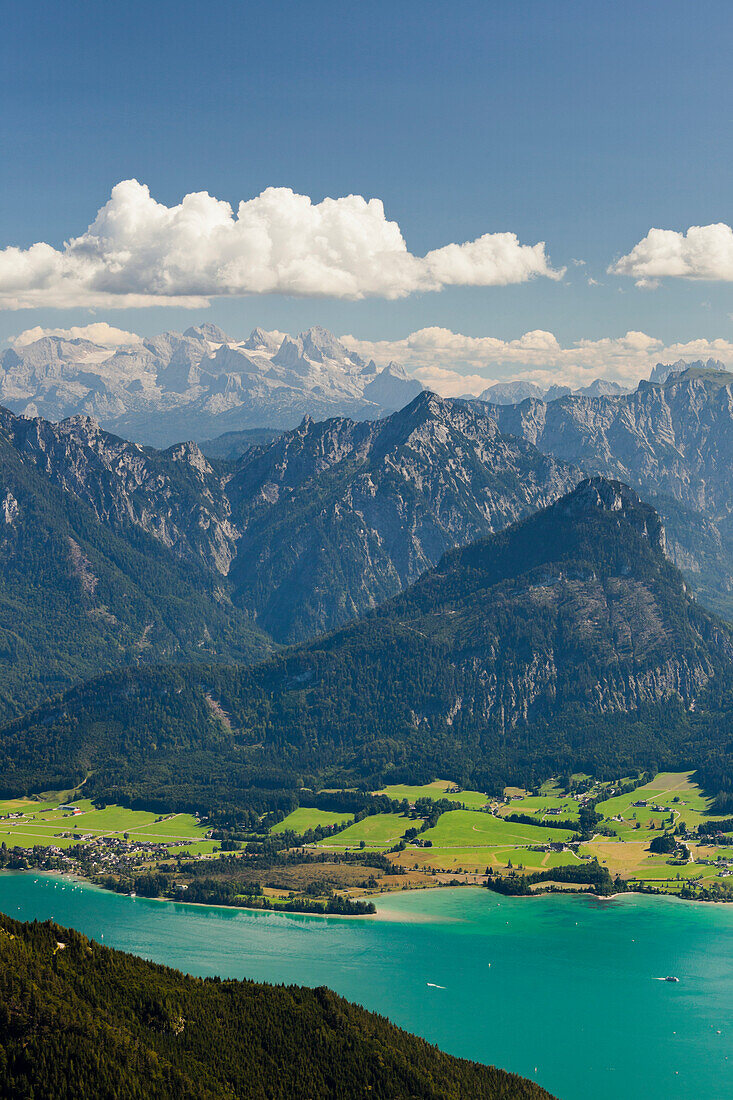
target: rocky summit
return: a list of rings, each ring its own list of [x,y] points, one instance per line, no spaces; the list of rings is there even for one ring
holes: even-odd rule
[[[300,640],[342,624],[400,590],[437,562],[447,549],[496,530],[563,494],[581,475],[568,464],[540,454],[532,444],[502,436],[488,411],[423,393],[402,410],[375,422],[336,418],[318,423],[306,417],[300,426],[267,443],[251,447],[231,466],[208,460],[195,443],[178,444],[162,452],[127,442],[105,431],[92,418],[76,416],[56,424],[0,411],[0,433],[15,461],[32,470],[38,484],[90,509],[97,523],[122,538],[144,534],[166,552],[175,566],[189,566],[208,575],[214,588],[280,641]]]
[[[567,396],[551,402],[531,398],[514,405],[487,405],[501,431],[532,442],[538,449],[590,472],[619,479],[633,486],[661,512],[667,531],[667,546],[670,557],[683,570],[701,599],[729,618],[733,612],[733,375],[714,361],[704,364],[675,363],[668,372],[656,370],[658,381],[642,382],[632,394],[609,396]]]

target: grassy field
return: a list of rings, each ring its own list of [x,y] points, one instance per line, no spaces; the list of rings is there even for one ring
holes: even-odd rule
[[[521,813],[535,815],[541,817],[547,814],[548,809],[560,810],[560,815],[550,815],[565,818],[578,819],[578,803],[573,797],[556,794],[541,794],[536,796],[525,795],[499,807],[499,812],[503,817],[513,813]]]
[[[402,866],[445,875],[482,875],[487,866],[500,873],[512,868],[533,871],[581,863],[583,859],[596,858],[615,877],[650,883],[661,889],[677,893],[687,880],[698,880],[707,885],[719,880],[720,869],[694,860],[733,858],[733,849],[691,844],[692,861],[684,865],[669,864],[669,857],[649,852],[650,839],[682,820],[691,828],[708,818],[709,802],[687,773],[661,773],[650,783],[628,794],[597,803],[597,808],[616,835],[606,836],[599,834],[579,847],[577,854],[567,848],[560,851],[530,851],[534,847],[570,841],[573,833],[549,825],[559,817],[577,820],[579,803],[557,787],[555,781],[547,781],[536,796],[516,788],[505,792],[517,796],[509,803],[493,802],[497,815],[472,809],[450,811],[440,816],[436,826],[419,835],[419,839],[432,842],[429,848],[410,844],[393,858]],[[380,815],[366,820],[322,843],[331,847],[357,846],[361,840],[374,849],[392,847],[414,822],[396,815]],[[445,780],[425,786],[393,786],[383,789],[390,797],[414,802],[419,797],[441,798],[451,785]],[[525,825],[504,820],[509,813],[523,813],[542,818],[551,808],[561,811],[546,818],[547,824]],[[467,793],[483,801],[484,796],[470,791],[452,797],[466,799]],[[644,807],[634,807],[633,802],[646,802]]]
[[[515,869],[521,865],[529,871],[533,871],[583,862],[570,851],[554,852],[534,852],[524,849],[511,847],[461,848],[410,848],[395,857],[396,862],[407,868],[431,869],[448,873],[456,872],[483,873],[488,866],[495,872],[506,872],[510,866]]]
[[[23,817],[0,821],[0,842],[4,841],[9,847],[53,846],[63,848],[88,840],[104,837],[116,836],[133,842],[162,843],[181,842],[170,851],[183,850],[198,854],[217,850],[219,845],[206,839],[206,829],[190,814],[157,815],[153,813],[113,805],[99,810],[88,799],[73,800],[72,805],[83,812],[77,813],[50,802],[38,803],[28,800],[14,800],[0,801],[0,818],[10,813],[21,813]]]
[[[412,827],[419,828],[422,823],[420,819],[412,820],[405,816],[393,814],[377,814],[363,819],[335,836],[321,841],[319,846],[333,848],[359,847],[362,840],[367,848],[384,850],[395,845],[401,838],[406,830]]]
[[[345,821],[349,822],[353,820],[354,815],[350,813],[329,811],[313,808],[299,807],[269,831],[273,834],[278,834],[291,830],[298,834],[303,834],[310,829],[314,829],[319,826],[327,826],[338,825]]]
[[[662,825],[669,825],[671,817],[675,826],[683,821],[691,829],[705,820],[715,820],[709,813],[710,801],[692,781],[692,772],[672,773],[659,773],[651,782],[627,794],[617,796],[597,804],[596,810],[607,818],[620,817],[621,821],[611,821],[611,825],[619,836],[625,839],[632,839],[638,822],[642,831],[651,832],[649,826],[652,822],[657,829]],[[646,802],[647,806],[634,806],[638,802]],[[652,806],[657,806],[662,809],[654,810]]]
[[[501,820],[488,813],[468,810],[455,810],[443,814],[439,819],[436,827],[423,834],[423,839],[432,841],[433,847],[481,847],[534,845],[556,841],[570,840],[572,833],[568,831],[531,825],[518,824]]]
[[[721,867],[714,862],[733,859],[733,848],[689,841],[691,860],[679,864],[649,850],[650,840],[683,821],[690,830],[709,817],[709,801],[692,781],[692,773],[660,773],[653,781],[629,793],[596,803],[596,808],[614,835],[599,833],[579,846],[577,854],[566,847],[559,851],[530,850],[570,841],[574,832],[552,826],[557,817],[577,819],[578,803],[549,779],[536,794],[514,788],[510,793],[520,796],[507,803],[491,799],[495,813],[482,811],[488,796],[472,790],[453,794],[453,784],[444,779],[425,786],[394,785],[383,789],[393,800],[447,797],[467,803],[469,808],[449,811],[416,839],[431,846],[409,843],[391,859],[430,882],[433,876],[465,876],[464,881],[475,881],[488,867],[501,874],[509,869],[535,871],[575,864],[591,857],[627,881],[647,883],[667,892],[678,893],[685,883],[698,881],[707,886],[721,882]],[[99,810],[87,799],[72,799],[80,814],[63,807],[58,800],[0,800],[0,840],[10,847],[53,846],[63,849],[102,837],[117,837],[132,842],[165,843],[167,856],[181,851],[194,856],[219,852],[219,843],[206,839],[206,827],[190,814],[158,814],[111,805]],[[316,845],[318,850],[338,852],[362,847],[377,853],[396,847],[408,829],[420,829],[423,821],[399,814],[376,814],[354,823],[352,814],[301,807],[270,831],[277,835],[289,829],[301,834],[314,827],[347,824],[346,828]],[[528,825],[505,820],[513,812],[533,815],[540,823]],[[603,791],[603,784],[595,784],[594,792]],[[560,811],[547,817],[549,809]]]
[[[386,787],[377,793],[384,794],[394,800],[401,800],[405,799],[412,804],[419,798],[427,797],[437,801],[443,797],[463,804],[470,809],[480,809],[490,801],[490,797],[481,792],[458,789],[458,793],[447,793],[457,791],[456,785],[449,780],[437,780],[430,784],[422,786],[396,785]]]

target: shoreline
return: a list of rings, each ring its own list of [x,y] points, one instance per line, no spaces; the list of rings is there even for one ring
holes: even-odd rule
[[[371,921],[386,923],[452,923],[461,918],[440,918],[419,913],[400,910],[381,909],[377,901],[391,896],[403,897],[413,894],[421,895],[446,891],[485,891],[491,896],[502,901],[519,901],[551,897],[586,898],[599,902],[609,902],[625,898],[651,898],[683,904],[711,906],[719,903],[697,899],[682,899],[675,895],[634,890],[621,891],[611,895],[597,895],[587,891],[548,891],[519,895],[503,895],[477,884],[419,886],[387,891],[381,894],[352,899],[372,901],[376,907],[376,913],[351,914],[300,912],[291,910],[263,909],[217,903],[192,902],[162,897],[145,897],[113,891],[82,877],[64,871],[3,868],[0,872],[0,883],[4,874],[34,875],[40,878],[55,878],[105,894],[133,900],[183,906],[192,909],[212,909],[236,913],[251,913],[267,917],[273,916],[303,918],[314,918],[320,920]]]
[[[266,909],[254,907],[227,905],[219,903],[193,902],[164,897],[150,897],[114,891],[82,877],[68,872],[51,870],[19,869],[2,868],[0,872],[0,883],[4,874],[21,875],[34,875],[39,878],[58,878],[110,896],[172,905],[180,905],[190,908],[199,908],[216,909],[236,913],[253,913],[268,916],[303,917],[314,917],[318,919],[363,920],[377,917],[379,912],[372,914],[368,913],[344,914],[332,913],[302,912],[291,910]]]

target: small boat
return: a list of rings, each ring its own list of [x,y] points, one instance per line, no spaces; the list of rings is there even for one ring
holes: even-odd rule
[[[669,975],[664,978],[665,982],[677,983],[681,980],[678,977],[670,975]]]

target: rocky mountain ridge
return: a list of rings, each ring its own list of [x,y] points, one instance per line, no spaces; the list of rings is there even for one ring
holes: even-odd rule
[[[279,641],[296,641],[345,623],[411,583],[450,548],[499,529],[563,494],[581,475],[570,466],[539,454],[534,447],[502,435],[481,410],[425,392],[403,409],[380,421],[358,422],[338,418],[318,424],[308,420],[267,447],[250,449],[241,459],[227,487],[233,513],[244,532],[231,575],[243,606]]]
[[[112,514],[124,509],[123,479],[111,473],[105,484],[105,472],[91,449],[54,437],[55,425],[26,421],[15,424],[25,439],[12,442],[6,433],[11,414],[4,413],[0,440],[0,717],[7,718],[82,679],[111,668],[163,660],[236,659],[260,658],[273,648],[270,642],[232,602],[225,582],[191,558],[183,563],[159,540],[139,525]],[[86,499],[95,502],[101,515],[70,487],[87,468],[93,471],[83,482]],[[126,475],[131,474],[124,449],[118,459]],[[27,448],[40,441],[47,449],[37,449],[32,459]],[[56,481],[47,474],[47,466],[58,473]],[[25,451],[16,447],[23,441],[28,445]]]
[[[392,595],[438,561],[446,549],[499,528],[560,495],[576,482],[580,474],[522,441],[504,438],[484,409],[441,399],[426,391],[400,412],[377,421],[355,421],[339,418],[317,423],[309,418],[271,442],[250,448],[235,464],[223,466],[209,461],[195,444],[179,444],[162,452],[126,442],[104,431],[91,418],[75,417],[57,424],[0,411],[0,433],[25,464],[90,508],[99,522],[119,534],[134,528],[157,540],[178,561],[206,570],[240,607],[281,641],[300,640],[345,622]]]
[[[403,406],[423,388],[394,362],[381,368],[350,351],[328,331],[317,326],[293,338],[255,328],[247,340],[235,341],[215,325],[205,324],[188,328],[184,334],[169,332],[123,345],[103,346],[87,340],[48,335],[11,347],[0,355],[0,402],[18,414],[58,421],[74,415],[91,415],[110,431],[130,439],[161,447],[189,438],[200,441],[229,430],[293,427],[307,414],[320,419],[334,415],[373,419]]]

